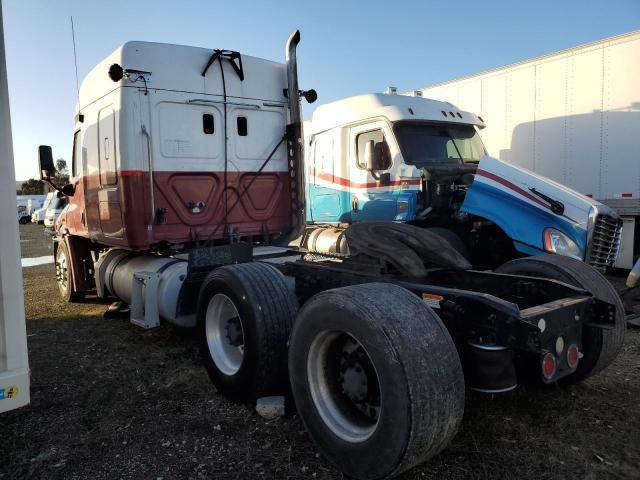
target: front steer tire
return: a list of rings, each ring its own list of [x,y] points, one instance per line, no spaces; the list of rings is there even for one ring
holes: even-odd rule
[[[84,295],[82,293],[75,290],[75,283],[73,278],[72,265],[72,261],[69,249],[65,240],[59,242],[56,252],[55,259],[56,279],[60,294],[63,300],[70,303],[76,302],[82,299]]]
[[[414,294],[394,284],[371,283],[329,290],[316,295],[303,306],[294,325],[289,348],[289,371],[292,391],[298,412],[310,435],[322,453],[348,476],[360,479],[379,479],[393,477],[431,458],[447,446],[457,431],[463,415],[465,391],[462,369],[456,348],[448,332],[436,314]],[[359,380],[347,383],[347,378]]]
[[[568,385],[576,383],[605,369],[614,359],[619,352],[623,343],[626,329],[625,311],[621,299],[612,285],[603,275],[594,268],[579,260],[565,256],[550,254],[545,254],[536,256],[517,259],[507,262],[494,271],[501,273],[532,276],[556,280],[572,285],[587,291],[596,298],[615,306],[616,312],[614,329],[606,330],[593,327],[583,327],[582,349],[583,357],[580,361],[575,372],[559,381],[563,384]]]
[[[278,270],[264,263],[254,262],[220,267],[211,272],[201,286],[197,308],[197,326],[203,362],[210,378],[218,391],[234,401],[253,401],[263,396],[282,395],[288,389],[286,346],[298,307],[294,293]],[[241,348],[241,354],[233,350]]]

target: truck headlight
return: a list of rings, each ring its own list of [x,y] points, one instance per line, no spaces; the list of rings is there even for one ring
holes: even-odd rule
[[[565,234],[553,228],[546,228],[543,235],[544,241],[544,247],[547,252],[572,257],[582,261],[582,253],[576,243],[569,237]]]

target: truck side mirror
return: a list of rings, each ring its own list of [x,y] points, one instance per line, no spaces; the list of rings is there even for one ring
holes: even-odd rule
[[[40,145],[38,151],[38,155],[40,170],[40,180],[46,180],[55,177],[56,170],[55,167],[52,154],[52,150],[50,146]]]
[[[73,184],[66,184],[60,189],[60,193],[64,196],[68,197],[72,197],[73,196],[75,192],[75,188]]]
[[[386,141],[382,141],[375,144],[374,148],[373,159],[373,170],[379,171],[386,170],[390,168],[392,163],[391,160],[391,156],[389,147]]]
[[[375,144],[374,140],[370,140],[366,142],[364,150],[364,157],[366,168],[370,171],[374,170],[374,156]]]
[[[390,168],[391,164],[390,151],[387,143],[383,141],[375,144],[374,140],[370,140],[365,143],[364,157],[367,170],[374,171],[386,170]]]

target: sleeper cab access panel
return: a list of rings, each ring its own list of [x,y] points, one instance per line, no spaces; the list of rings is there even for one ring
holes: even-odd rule
[[[83,121],[77,124],[74,151],[76,193],[64,219],[70,233],[87,236],[98,242],[141,250],[163,243],[180,243],[209,238],[219,238],[230,232],[237,236],[276,236],[289,233],[293,227],[290,174],[286,146],[282,140],[288,120],[285,65],[252,57],[242,56],[244,80],[240,78],[228,60],[221,61],[227,96],[225,105],[221,67],[217,62],[201,75],[213,51],[200,48],[141,42],[128,42],[92,70],[82,84],[79,103]],[[129,75],[114,84],[107,72],[112,64],[147,73]],[[270,160],[263,165],[273,150]]]

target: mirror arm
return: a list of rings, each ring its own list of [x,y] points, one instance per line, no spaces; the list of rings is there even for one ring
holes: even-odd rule
[[[68,197],[73,196],[73,192],[65,191],[66,186],[61,188],[54,184],[51,178],[43,178],[42,180],[49,184],[52,188],[63,195]],[[67,184],[70,185],[72,184]]]
[[[378,181],[380,180],[380,175],[376,173],[373,169],[369,169],[368,171],[369,171],[374,179]]]

